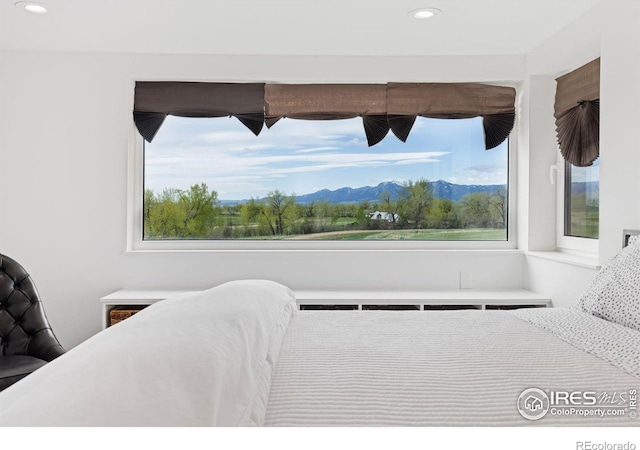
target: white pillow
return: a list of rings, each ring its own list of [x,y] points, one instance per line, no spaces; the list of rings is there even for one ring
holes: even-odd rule
[[[629,245],[622,250],[607,262],[579,298],[577,307],[586,312],[603,319],[635,329],[640,331],[640,239],[629,240]]]

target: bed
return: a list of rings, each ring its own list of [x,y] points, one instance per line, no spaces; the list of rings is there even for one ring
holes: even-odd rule
[[[237,280],[197,293],[179,296],[157,303],[127,320],[100,333],[0,394],[0,426],[551,426],[638,426],[634,400],[640,383],[640,316],[639,312],[640,242],[631,238],[629,245],[604,267],[574,307],[504,311],[298,311],[293,293],[286,286],[267,280]]]

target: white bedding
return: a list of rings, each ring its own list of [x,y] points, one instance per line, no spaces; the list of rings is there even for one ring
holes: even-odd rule
[[[516,408],[517,398],[524,389],[620,391],[639,388],[638,337],[640,333],[577,311],[533,310],[512,313],[500,311],[297,311],[292,291],[280,284],[264,281],[234,281],[204,292],[167,299],[108,329],[0,393],[0,426],[225,426],[420,425],[638,425],[627,417],[556,417],[549,415],[535,422],[522,418]]]
[[[265,424],[271,426],[478,426],[559,425],[638,426],[638,421],[623,417],[546,416],[536,422],[521,417],[516,406],[518,397],[526,388],[619,392],[640,387],[640,379],[605,361],[560,339],[550,331],[528,324],[506,311],[416,311],[400,312],[370,311],[300,311],[293,319],[286,334],[272,383]],[[621,346],[619,363],[630,367],[634,358],[637,369],[639,352],[633,341],[618,339],[619,326],[582,313],[587,324],[591,318],[601,322],[596,340],[606,347],[608,342]],[[526,310],[523,316],[555,316],[557,324],[569,326],[564,309]]]
[[[573,308],[540,309],[542,310],[524,309],[513,311],[513,315],[553,334],[564,341],[613,365],[640,379],[640,332],[632,328],[608,321]]]
[[[102,332],[0,393],[0,425],[7,426],[233,426],[262,425],[271,377],[283,335],[295,306],[294,296],[288,288],[269,281],[242,281],[228,283],[201,293],[185,295],[157,303],[123,322]]]

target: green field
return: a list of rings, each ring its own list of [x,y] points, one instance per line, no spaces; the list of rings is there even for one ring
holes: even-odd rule
[[[588,204],[584,195],[577,196],[572,196],[570,205],[571,215],[571,220],[568,235],[572,236],[598,239],[599,235],[599,204]]]

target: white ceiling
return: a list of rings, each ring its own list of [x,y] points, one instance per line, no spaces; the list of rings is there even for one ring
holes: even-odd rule
[[[39,2],[49,8],[50,14],[34,15],[14,6],[15,0],[0,0],[0,49],[16,50],[191,54],[287,55],[524,55],[601,0],[43,0]],[[407,12],[420,7],[437,7],[444,13],[431,20],[421,21],[410,18]]]

